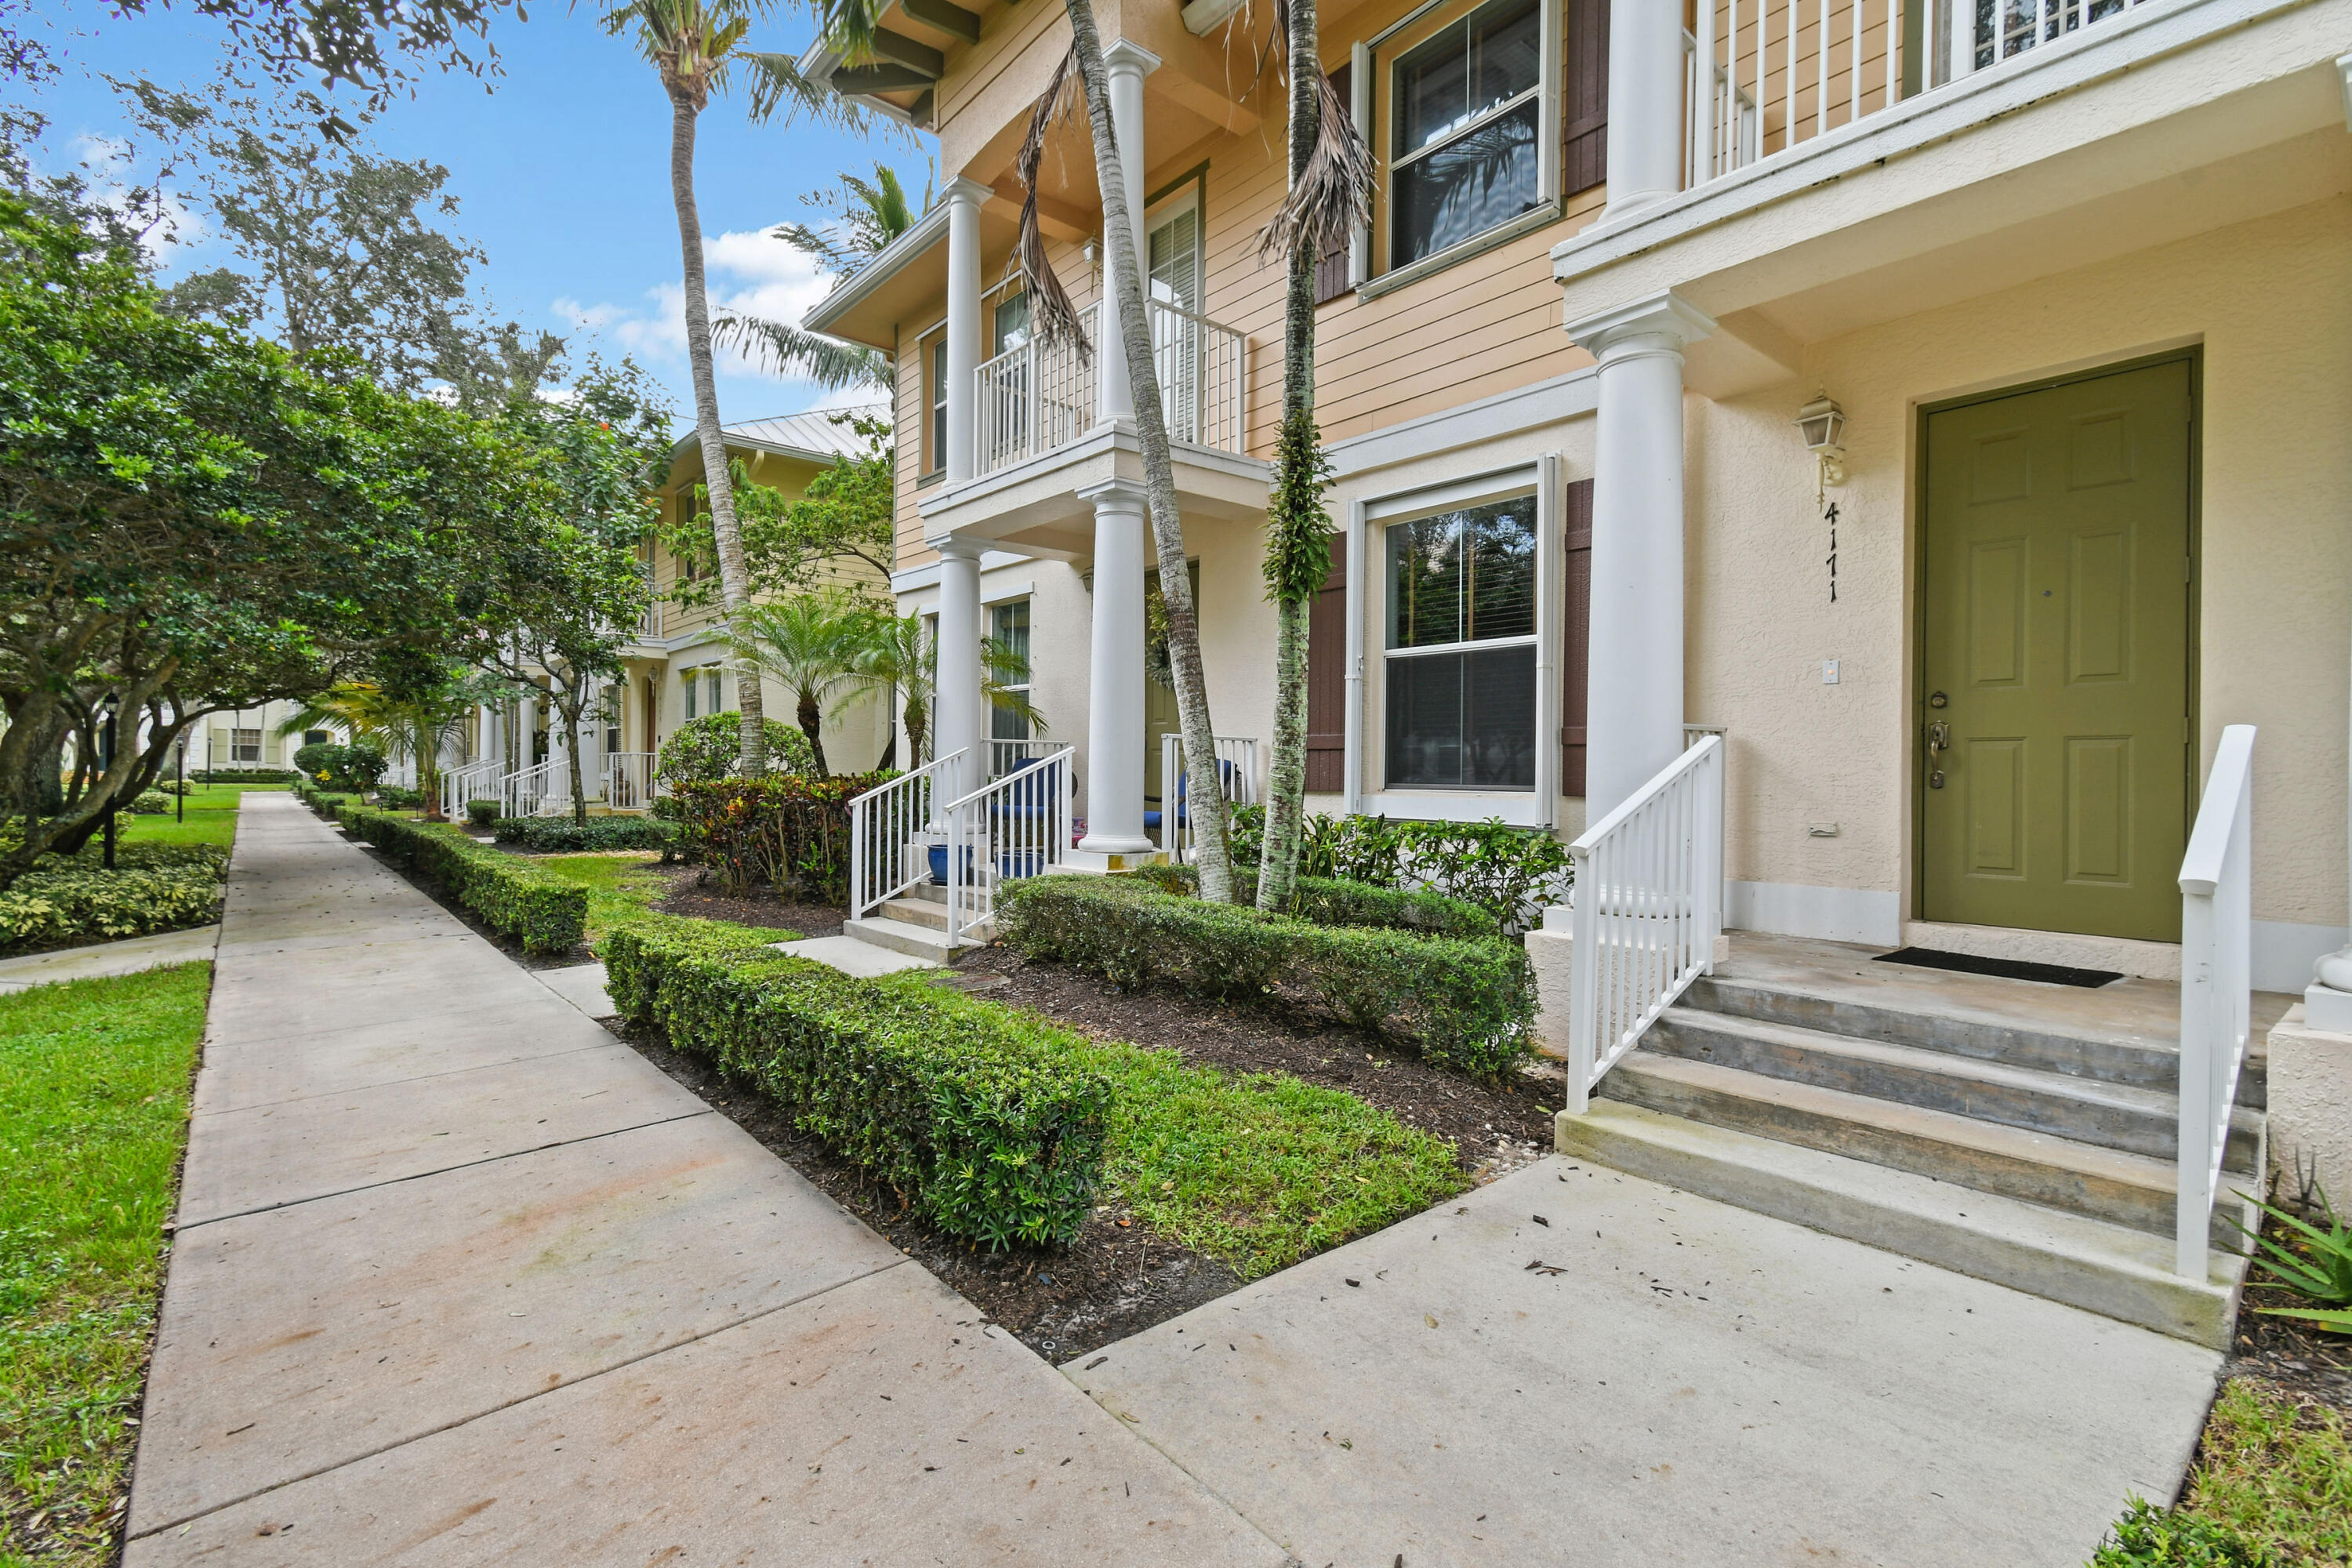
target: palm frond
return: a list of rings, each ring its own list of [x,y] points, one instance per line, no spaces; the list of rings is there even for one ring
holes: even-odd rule
[[[852,64],[870,63],[875,56],[876,35],[883,5],[876,0],[823,0],[819,16],[819,35],[828,47]]]
[[[1354,124],[1351,106],[1342,101],[1326,72],[1314,72],[1319,109],[1314,148],[1304,169],[1259,237],[1259,256],[1279,251],[1320,255],[1349,239],[1367,223],[1377,168],[1370,149]],[[1289,0],[1274,0],[1275,38],[1286,42],[1289,28]]]
[[[1055,123],[1071,113],[1081,98],[1080,71],[1075,42],[1056,66],[1049,83],[1034,106],[1016,158],[1016,174],[1024,192],[1014,261],[1030,301],[1030,325],[1033,334],[1046,345],[1073,342],[1082,363],[1091,353],[1078,314],[1046,258],[1038,219],[1038,177],[1048,134]]]
[[[744,66],[751,77],[751,94],[749,113],[754,123],[763,122],[782,110],[790,117],[805,115],[810,121],[854,132],[869,131],[872,117],[861,107],[838,95],[829,85],[803,75],[793,55],[738,49],[730,58]]]
[[[713,345],[737,348],[777,374],[795,374],[829,389],[863,384],[888,392],[894,385],[892,363],[889,357],[869,347],[840,342],[791,324],[753,316],[730,315],[713,323]]]

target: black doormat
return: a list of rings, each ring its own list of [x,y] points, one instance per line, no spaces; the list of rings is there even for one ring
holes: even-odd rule
[[[1907,947],[1877,956],[1877,961],[1969,973],[2089,988],[2103,986],[2125,978],[2122,973]]]

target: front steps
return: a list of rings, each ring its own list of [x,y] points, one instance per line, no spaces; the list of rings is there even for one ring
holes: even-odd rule
[[[2237,1191],[2258,1191],[2263,1164],[2261,1061],[2250,1060],[2231,1127],[2208,1279],[2193,1281],[2172,1273],[2177,1119],[2175,1052],[2153,1037],[2147,997],[2118,998],[2119,1024],[2102,1025],[2090,993],[2046,998],[2051,987],[1969,976],[1922,987],[1887,966],[1853,967],[1869,950],[1833,950],[1818,973],[1735,961],[1693,986],[1601,1084],[1589,1115],[1558,1119],[1559,1152],[2217,1348],[2227,1346],[2245,1265],[2231,1218],[2251,1224],[2255,1213]]]
[[[877,947],[949,965],[963,952],[985,942],[992,932],[992,921],[973,929],[962,942],[951,942],[947,934],[946,889],[929,882],[919,882],[878,907],[878,913],[845,921],[844,933]]]

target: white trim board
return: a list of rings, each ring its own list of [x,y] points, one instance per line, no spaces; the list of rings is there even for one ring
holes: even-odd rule
[[[1410,419],[1330,444],[1327,450],[1337,478],[1343,480],[1395,465],[1486,443],[1594,413],[1597,409],[1597,366],[1586,366],[1549,379]]]
[[[936,562],[893,573],[890,578],[890,588],[894,595],[908,594],[937,587],[940,575],[940,563]],[[979,566],[982,574],[1031,561],[1035,558],[1024,553],[994,550],[983,551]]]
[[[1730,928],[1801,938],[1895,947],[1902,942],[1901,897],[1897,892],[1728,879],[1726,885],[1725,924]]]

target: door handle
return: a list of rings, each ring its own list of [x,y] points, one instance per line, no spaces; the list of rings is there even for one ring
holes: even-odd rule
[[[1927,732],[1929,771],[1927,783],[1930,789],[1942,789],[1945,784],[1944,773],[1938,764],[1938,754],[1951,747],[1951,735],[1948,722],[1936,720],[1928,724]]]

